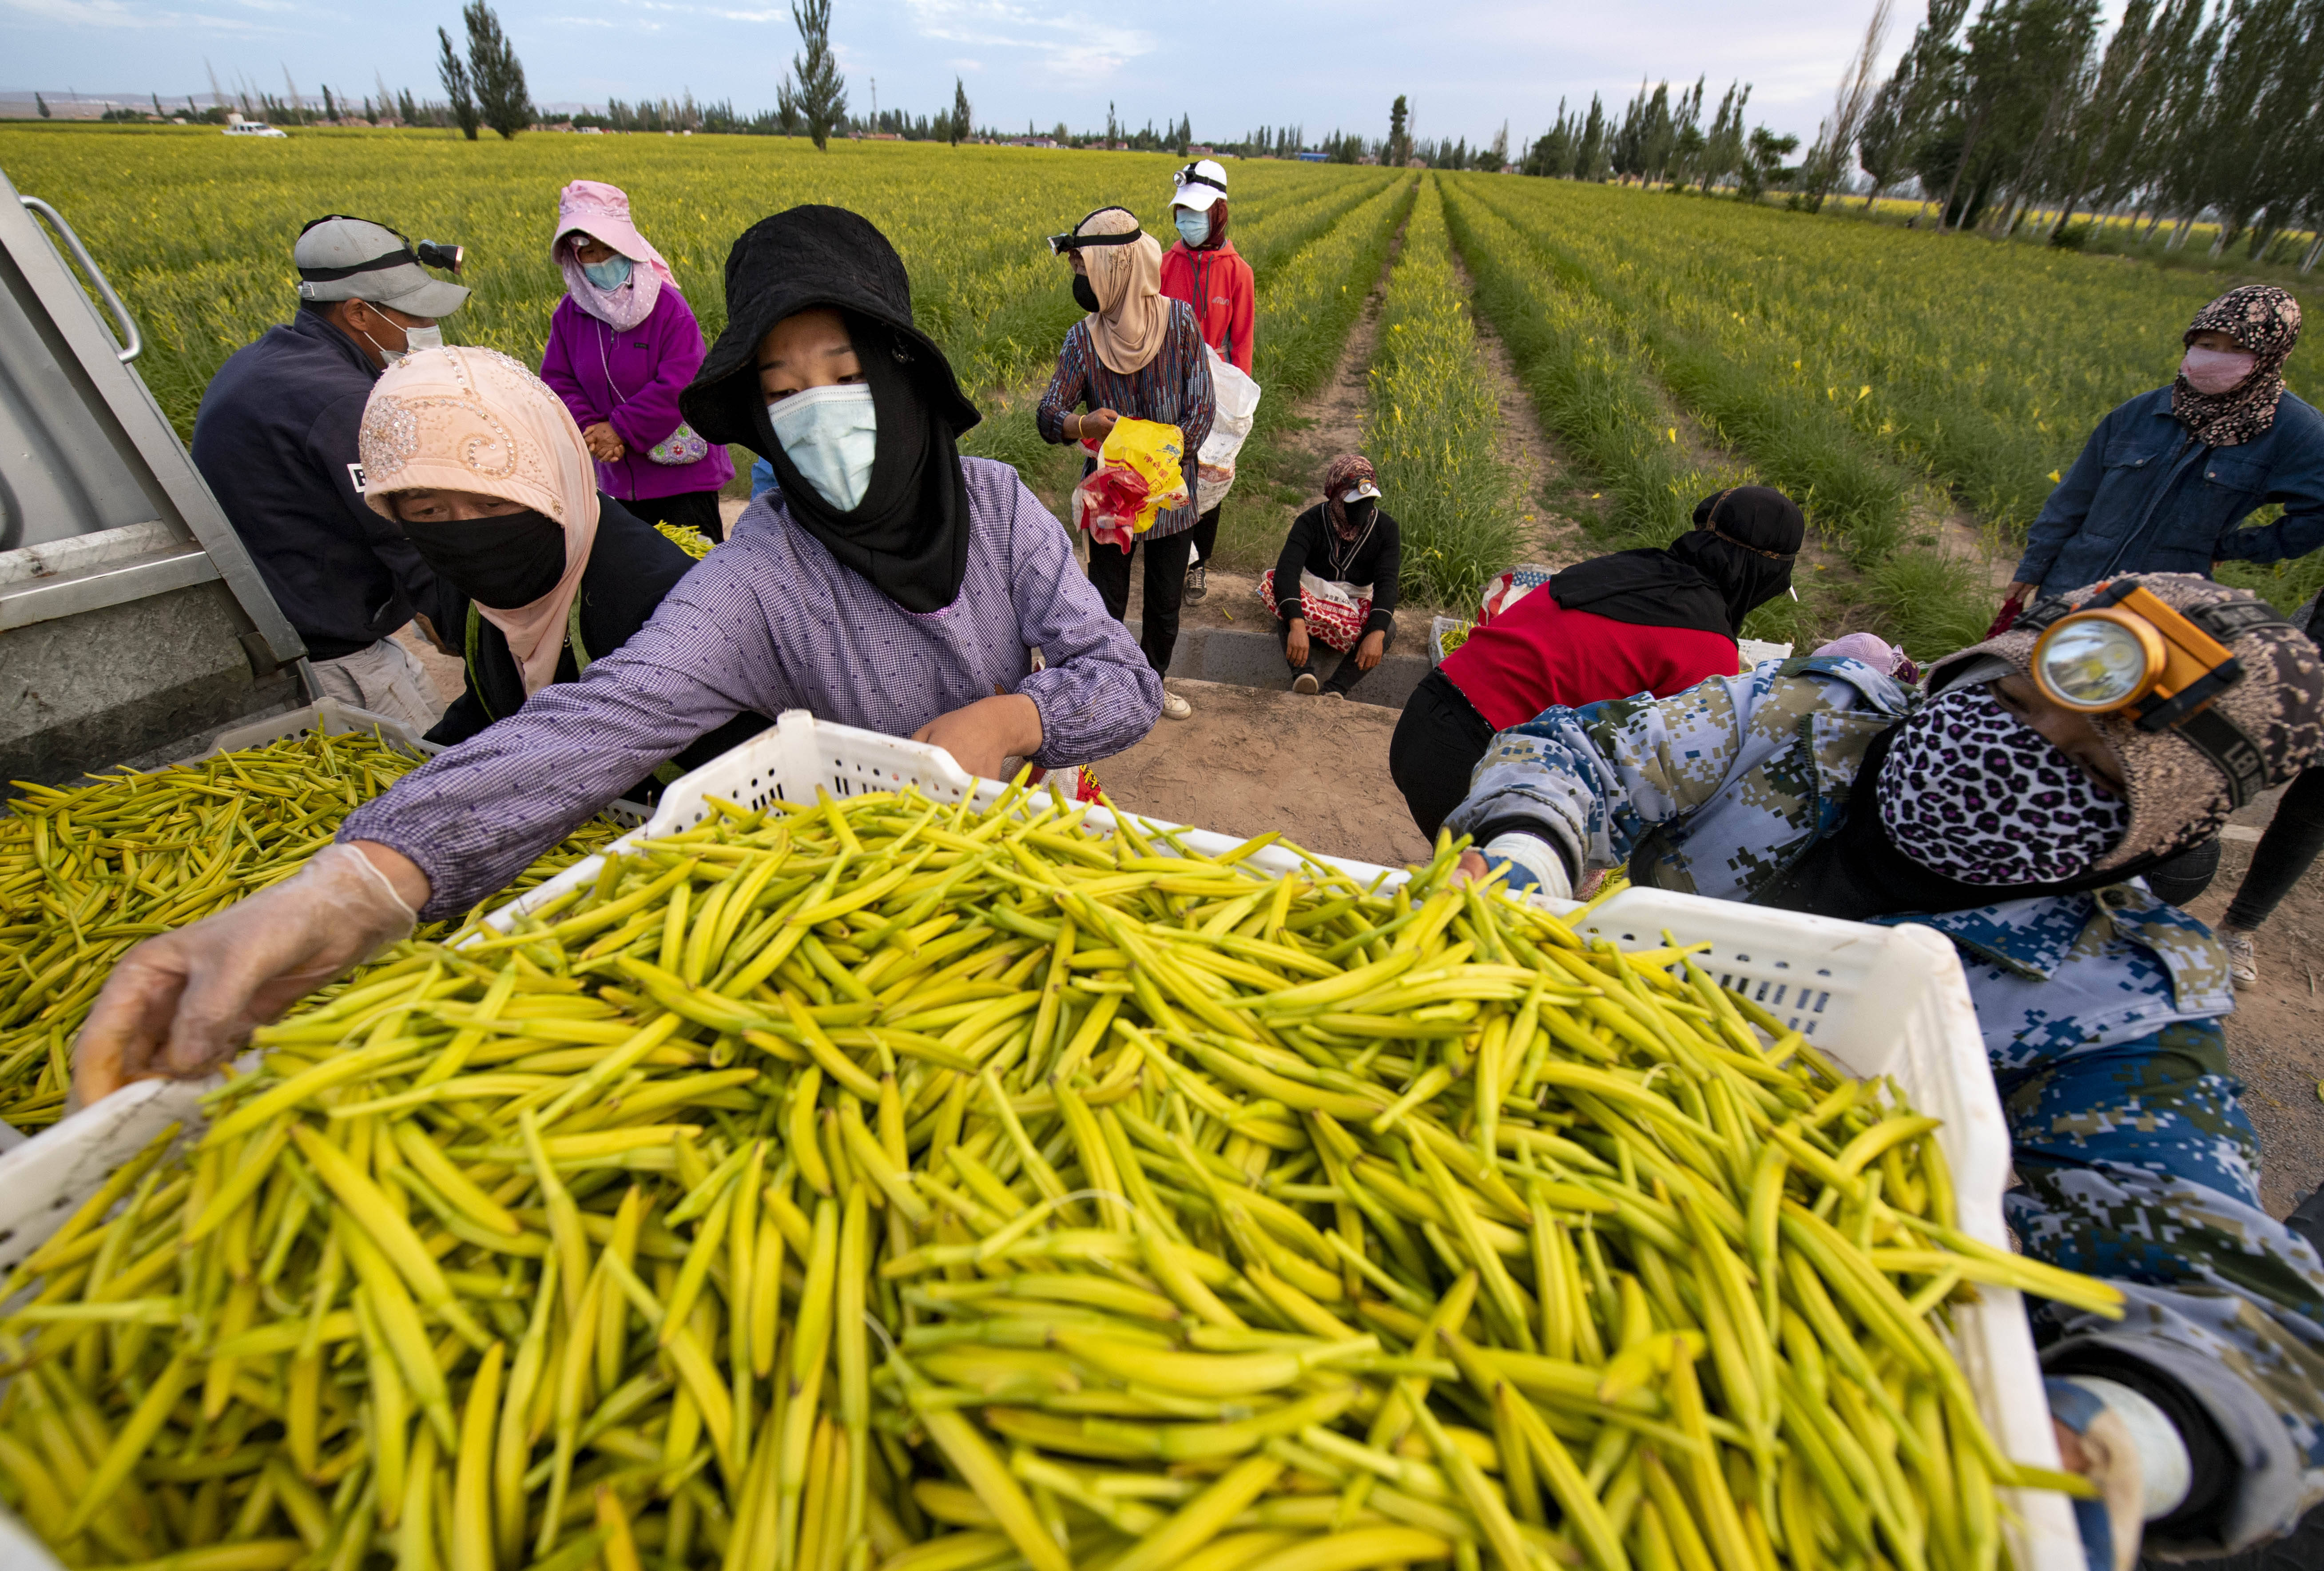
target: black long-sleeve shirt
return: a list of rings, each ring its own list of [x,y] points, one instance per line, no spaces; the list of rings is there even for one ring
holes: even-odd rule
[[[1296,606],[1300,574],[1303,569],[1328,581],[1371,587],[1372,601],[1364,633],[1391,629],[1398,596],[1400,565],[1400,530],[1393,515],[1376,506],[1369,527],[1352,542],[1341,542],[1324,517],[1324,504],[1319,504],[1297,515],[1273,570],[1277,606]]]

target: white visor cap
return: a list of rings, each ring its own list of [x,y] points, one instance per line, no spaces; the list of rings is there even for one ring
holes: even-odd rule
[[[1207,211],[1214,203],[1225,197],[1227,179],[1223,167],[1214,160],[1204,159],[1184,166],[1174,173],[1176,190],[1173,205],[1198,212]]]

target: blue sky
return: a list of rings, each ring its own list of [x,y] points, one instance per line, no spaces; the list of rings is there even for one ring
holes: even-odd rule
[[[1443,0],[1419,6],[1378,0],[1268,0],[1258,5],[1183,0],[1159,6],[1037,5],[1019,0],[834,0],[834,34],[854,106],[900,106],[920,113],[949,102],[955,74],[966,83],[981,125],[1102,126],[1110,99],[1130,125],[1191,114],[1197,137],[1230,140],[1259,124],[1302,124],[1313,138],[1336,126],[1381,135],[1395,95],[1411,97],[1420,135],[1489,139],[1506,118],[1514,147],[1545,127],[1563,97],[1626,101],[1644,73],[1688,82],[1707,72],[1712,101],[1733,76],[1755,83],[1754,118],[1811,138],[1869,14],[1869,0],[1618,0],[1612,5]],[[285,67],[302,91],[434,88],[434,27],[459,25],[456,0],[382,6],[343,0],[0,0],[0,89],[173,97],[208,92],[205,60],[231,88],[237,71],[254,86],[281,94]],[[798,42],[785,0],[503,0],[498,9],[541,103],[677,96],[731,99],[740,110],[769,106]],[[1902,49],[1921,6],[1901,0],[1886,54]]]

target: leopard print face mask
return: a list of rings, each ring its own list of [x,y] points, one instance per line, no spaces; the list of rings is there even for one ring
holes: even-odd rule
[[[2131,818],[2128,802],[2106,793],[2059,749],[2002,707],[1987,687],[1978,684],[1941,694],[1897,730],[1874,789],[1877,809],[1891,842],[1914,863],[1961,883],[2003,886],[2061,883],[2088,872],[2120,840]]]

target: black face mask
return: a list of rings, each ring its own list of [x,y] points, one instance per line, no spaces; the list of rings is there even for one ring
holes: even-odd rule
[[[478,604],[498,609],[515,609],[540,598],[556,586],[566,566],[566,535],[562,524],[537,512],[526,510],[483,519],[401,523],[404,533],[429,566]]]
[[[1351,527],[1360,532],[1370,522],[1377,505],[1377,498],[1362,497],[1354,502],[1343,504],[1345,515]]]
[[[1073,277],[1071,290],[1073,298],[1086,312],[1096,313],[1101,310],[1101,303],[1085,274],[1076,273]]]

